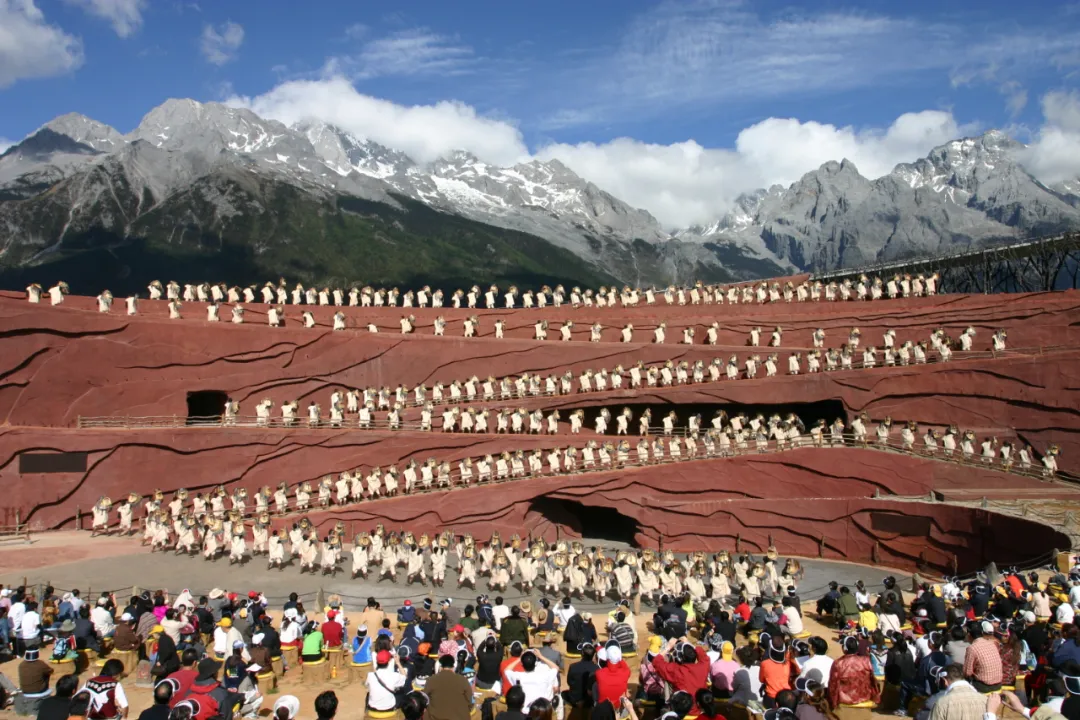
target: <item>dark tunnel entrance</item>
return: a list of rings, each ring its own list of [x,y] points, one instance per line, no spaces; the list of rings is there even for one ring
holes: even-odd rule
[[[187,425],[213,418],[218,418],[223,416],[228,397],[226,392],[213,390],[192,391],[187,394]]]
[[[686,427],[690,416],[700,413],[703,429],[709,429],[711,420],[719,410],[724,410],[730,417],[744,412],[750,419],[760,413],[767,418],[775,414],[785,417],[789,413],[795,413],[809,429],[823,418],[829,426],[838,416],[848,422],[849,416],[842,402],[834,399],[808,403],[748,404],[720,403],[682,404],[666,403],[617,403],[582,407],[585,413],[585,427],[592,428],[601,409],[606,407],[612,414],[609,433],[614,432],[616,418],[628,406],[634,415],[630,426],[630,433],[636,435],[638,430],[638,420],[646,408],[650,409],[652,414],[651,426],[656,427],[662,426],[662,420],[670,412],[675,411],[677,418],[676,427]],[[578,407],[560,407],[560,413],[565,421]]]
[[[615,508],[586,506],[579,502],[548,497],[540,497],[531,502],[529,510],[541,515],[552,524],[571,529],[582,536],[585,542],[596,541],[623,543],[634,547],[636,534],[643,532],[641,526],[633,519],[620,513]]]

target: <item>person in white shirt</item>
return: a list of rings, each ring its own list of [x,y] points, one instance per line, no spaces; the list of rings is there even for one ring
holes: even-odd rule
[[[511,685],[519,685],[525,693],[525,702],[524,707],[529,707],[535,700],[540,699],[552,700],[559,687],[558,669],[552,662],[535,651],[528,650],[508,665],[504,674]]]
[[[510,615],[510,608],[504,604],[504,599],[501,595],[495,598],[495,603],[492,609],[492,617],[494,622],[494,626],[496,631],[500,630],[502,621]]]
[[[73,612],[77,615],[80,609],[85,603],[81,597],[77,588],[71,592],[70,604],[71,603]]]
[[[387,650],[380,650],[376,655],[376,669],[368,674],[365,683],[368,692],[367,699],[367,708],[371,710],[386,712],[396,710],[397,702],[394,692],[404,686],[408,677],[400,672],[397,655]]]
[[[15,641],[16,655],[21,656],[25,648],[22,644],[21,639],[21,630],[23,618],[27,609],[25,603],[21,599],[11,604],[8,614],[8,620],[10,623],[12,635]]]
[[[787,634],[794,636],[802,633],[804,629],[802,618],[797,607],[793,603],[785,604],[782,615],[784,621],[783,626],[783,631]]]
[[[1061,603],[1058,607],[1055,620],[1059,624],[1063,625],[1069,623],[1073,623],[1075,614],[1073,606],[1068,603]]]
[[[578,613],[572,604],[569,597],[565,597],[560,605],[554,611],[557,627],[564,628],[570,618]]]
[[[113,616],[106,606],[109,598],[100,598],[97,604],[90,612],[90,619],[94,626],[96,633],[101,637],[111,637],[115,632],[115,621]]]
[[[34,647],[40,644],[41,617],[37,610],[37,602],[30,602],[26,604],[26,611],[23,615],[20,623],[18,627],[19,635],[25,647]]]
[[[1080,580],[1073,580],[1068,595],[1069,603],[1074,607],[1080,606]]]
[[[827,688],[833,663],[833,659],[827,656],[828,644],[826,640],[818,636],[812,636],[807,643],[810,649],[810,655],[804,660],[799,662],[800,670],[799,677],[816,681]]]

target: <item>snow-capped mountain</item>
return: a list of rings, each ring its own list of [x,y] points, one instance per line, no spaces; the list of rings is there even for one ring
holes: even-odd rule
[[[1049,188],[1039,182],[1017,162],[1024,145],[993,129],[979,137],[959,139],[933,149],[925,158],[899,165],[889,174],[873,181],[862,176],[851,161],[828,162],[785,189],[778,186],[740,196],[734,209],[711,226],[678,234],[681,239],[711,242],[731,242],[753,247],[760,243],[769,251],[803,269],[832,269],[920,255],[938,254],[992,243],[1080,228],[1080,181]]]
[[[288,126],[236,107],[171,99],[153,110],[127,135],[78,114],[56,118],[0,156],[0,266],[35,264],[106,241],[114,245],[146,237],[169,248],[198,236],[198,248],[230,247],[240,235],[258,257],[323,242],[351,218],[372,218],[421,206],[504,230],[507,238],[534,237],[532,270],[566,265],[542,248],[547,244],[578,257],[583,270],[639,284],[733,279],[861,264],[1080,227],[1080,179],[1046,188],[1017,162],[1022,145],[997,131],[948,143],[880,178],[868,180],[847,160],[828,162],[786,188],[779,185],[741,195],[729,212],[710,223],[669,233],[645,210],[633,208],[555,160],[525,162],[509,167],[493,166],[462,150],[423,165],[401,152],[314,120]],[[409,257],[409,247],[392,247],[386,261]]]

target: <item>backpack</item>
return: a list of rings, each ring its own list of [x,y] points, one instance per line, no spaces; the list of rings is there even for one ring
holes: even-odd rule
[[[68,653],[73,647],[71,644],[73,638],[63,637],[56,637],[54,641],[53,651],[51,656],[53,660],[60,660],[65,659]]]
[[[483,700],[480,714],[481,716],[480,720],[494,720],[495,714],[494,707],[495,697],[488,697]]]
[[[580,615],[576,614],[568,620],[564,633],[564,638],[568,648],[576,648],[578,644],[582,642],[584,635],[584,621]]]
[[[192,685],[188,690],[181,702],[185,700],[195,700],[196,711],[192,716],[192,720],[207,720],[221,716],[219,702],[210,694],[220,686],[216,685]]]

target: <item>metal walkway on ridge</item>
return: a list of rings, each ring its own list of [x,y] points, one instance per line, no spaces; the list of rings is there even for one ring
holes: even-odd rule
[[[904,259],[855,268],[843,268],[811,275],[811,280],[825,283],[857,278],[862,274],[888,279],[897,274],[928,274],[936,272],[940,275],[939,287],[946,293],[974,293],[1033,292],[1080,288],[1080,232],[1073,231],[937,256]]]

